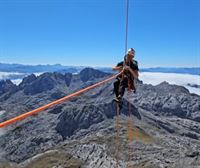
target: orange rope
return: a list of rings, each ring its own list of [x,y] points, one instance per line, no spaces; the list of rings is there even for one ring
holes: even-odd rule
[[[37,113],[38,113],[47,109],[63,102],[84,92],[89,90],[93,88],[103,84],[115,78],[123,72],[121,72],[109,78],[95,84],[80,90],[76,92],[64,97],[50,103],[38,108],[23,114],[8,120],[1,123],[0,124],[0,128],[7,126],[21,120],[25,119],[25,118]]]
[[[132,130],[131,123],[131,110],[130,95],[130,85],[128,85],[128,107],[129,111],[128,126],[127,130],[128,136],[128,142],[129,140],[128,147],[128,162],[127,166],[130,167],[129,162],[130,164],[131,158],[131,143],[132,139],[131,141],[132,137],[131,139],[132,135],[132,131],[131,128]],[[125,42],[125,56],[127,52],[128,36],[128,23],[129,17],[128,19],[129,15],[129,0],[126,0],[126,27]]]
[[[116,168],[118,168],[119,164],[119,106],[117,103],[117,107],[116,122],[117,133],[116,140],[116,144],[117,148],[116,155]]]
[[[132,116],[131,111],[131,93],[130,84],[128,87],[128,108],[129,112],[128,123],[128,129],[127,127],[128,131],[127,129],[128,135],[128,167],[130,167],[131,156],[132,150],[132,146],[131,144],[133,140],[133,132],[131,116]]]

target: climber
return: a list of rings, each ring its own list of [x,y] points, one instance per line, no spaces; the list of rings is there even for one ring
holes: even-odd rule
[[[116,98],[114,100],[120,103],[123,102],[121,101],[125,91],[125,88],[128,88],[133,91],[136,92],[135,84],[134,83],[134,79],[138,79],[139,74],[138,71],[139,71],[138,64],[136,60],[134,60],[135,54],[135,50],[132,48],[130,48],[127,52],[127,53],[124,57],[124,61],[118,63],[117,66],[116,66],[111,69],[116,70],[124,72],[119,76],[117,77],[115,82],[114,83],[114,90]]]

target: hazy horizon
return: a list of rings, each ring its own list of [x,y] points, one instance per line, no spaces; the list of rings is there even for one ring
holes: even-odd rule
[[[94,67],[107,68],[111,68],[111,67],[116,65],[107,66],[103,66],[87,65],[76,65],[64,64],[60,63],[44,64],[30,64],[32,63],[28,64],[24,64],[15,62],[0,62],[0,64],[9,64],[13,65],[11,64],[16,64],[28,66],[40,66],[38,65],[46,66],[48,65],[53,66],[58,65],[65,66],[80,67]],[[143,69],[144,68],[200,68],[200,64],[199,66],[190,66],[192,67],[186,66],[188,67],[184,66],[180,66],[174,67],[176,66],[172,67],[168,66],[169,67],[165,66],[167,67],[162,66],[164,67],[157,65],[159,66],[144,67],[140,67],[142,66],[138,67]]]

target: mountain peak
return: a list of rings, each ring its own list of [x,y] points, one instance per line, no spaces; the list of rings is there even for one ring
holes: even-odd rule
[[[86,81],[91,80],[95,78],[100,78],[105,77],[109,75],[109,73],[107,73],[91,68],[84,68],[80,73],[80,79],[84,82],[88,82]]]
[[[27,95],[32,95],[43,92],[49,90],[53,89],[55,87],[59,84],[63,84],[64,85],[69,86],[71,81],[72,75],[73,74],[69,73],[63,74],[54,72],[54,73],[47,72],[37,77],[34,75],[33,74],[27,77],[23,81],[20,85],[24,89],[24,93]]]
[[[161,83],[157,85],[156,84],[156,88],[163,91],[163,92],[170,93],[168,92],[175,93],[182,93],[189,94],[189,90],[182,86],[175,85],[173,84],[169,84],[169,83],[165,81]]]
[[[22,88],[26,86],[26,85],[31,83],[37,79],[37,77],[33,74],[30,75],[24,78],[23,79],[19,86]]]
[[[7,92],[12,91],[14,91],[12,90],[16,88],[16,85],[11,82],[13,81],[6,79],[8,80],[1,80],[0,83],[0,95],[1,95]]]

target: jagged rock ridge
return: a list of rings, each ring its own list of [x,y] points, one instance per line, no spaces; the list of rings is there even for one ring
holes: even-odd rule
[[[33,117],[27,119],[12,126],[4,135],[0,136],[0,147],[2,163],[9,161],[28,166],[28,160],[39,154],[49,150],[57,150],[76,160],[77,162],[86,167],[93,168],[96,164],[100,167],[114,167],[116,164],[115,148],[116,131],[115,123],[116,109],[116,105],[113,101],[113,87],[111,82],[110,82],[52,108]],[[200,103],[200,98],[198,95],[190,94],[188,90],[183,87],[169,84],[165,82],[155,86],[144,84],[140,82],[137,87],[137,93],[131,95],[131,106],[133,125],[133,135],[134,140],[132,144],[134,149],[130,164],[142,167],[171,167],[176,168],[182,164],[189,168],[192,166],[196,168],[200,165],[199,161],[200,137]],[[80,74],[74,75],[70,74],[46,73],[38,77],[32,75],[25,78],[19,86],[13,86],[9,81],[8,83],[11,88],[18,87],[14,92],[10,92],[10,89],[4,91],[0,97],[2,101],[1,106],[1,110],[7,111],[2,116],[1,121],[33,109],[45,104],[90,84],[101,80],[109,75],[105,73],[101,74],[94,70],[85,69]],[[128,154],[127,146],[128,142],[126,138],[128,108],[127,95],[125,95],[123,109],[120,116],[120,131],[121,147],[119,161],[121,167],[126,167],[128,161],[126,157]],[[91,76],[87,76],[88,72],[92,72]],[[54,164],[60,164],[59,159],[58,161]],[[9,94],[6,99],[2,98]]]

